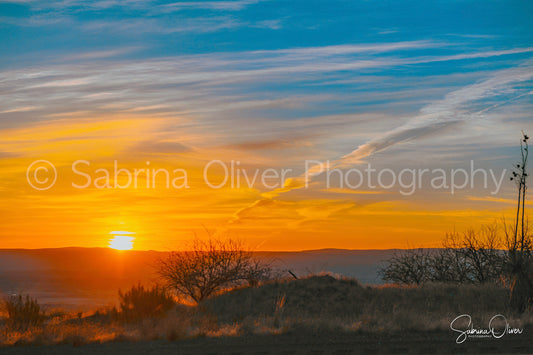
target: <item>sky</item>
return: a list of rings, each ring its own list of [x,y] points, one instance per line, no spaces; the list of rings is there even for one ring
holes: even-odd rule
[[[447,232],[460,231],[512,218],[516,188],[508,178],[519,157],[520,131],[533,132],[532,110],[533,76],[533,4],[529,1],[336,1],[311,1],[239,0],[233,1],[67,0],[0,0],[0,248],[105,247],[113,236],[121,233],[136,250],[178,250],[193,238],[212,234],[242,239],[256,250],[301,250],[325,248],[374,249],[438,246]],[[462,169],[471,175],[456,174],[455,190],[451,185],[452,170]],[[484,169],[487,177],[480,173],[471,178],[472,169]],[[371,180],[364,169],[376,169]],[[420,177],[414,186],[405,182]]]

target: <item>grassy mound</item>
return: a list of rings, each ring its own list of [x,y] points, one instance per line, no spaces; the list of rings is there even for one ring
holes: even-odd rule
[[[360,314],[363,310],[368,291],[353,279],[338,279],[329,276],[313,276],[305,279],[280,281],[268,283],[255,287],[248,287],[235,289],[206,300],[201,304],[208,310],[218,316],[219,321],[226,323],[239,321],[247,317],[257,317],[270,316],[277,313],[290,317],[299,317],[303,316],[318,317],[326,315],[343,314],[347,311],[351,314]]]
[[[513,315],[507,304],[509,291],[495,284],[476,285],[430,284],[419,287],[399,287],[395,286],[365,287],[353,279],[336,278],[325,274],[325,276],[314,276],[297,280],[289,280],[267,283],[260,286],[235,289],[204,301],[200,306],[209,313],[215,316],[219,324],[247,324],[254,328],[278,328],[284,331],[303,324],[316,328],[334,328],[352,331],[356,330],[369,331],[399,331],[407,329],[424,330],[449,330],[450,321],[462,314],[470,314],[476,320],[485,324],[493,315],[504,313],[511,320]],[[526,315],[522,320],[531,319],[531,315]]]

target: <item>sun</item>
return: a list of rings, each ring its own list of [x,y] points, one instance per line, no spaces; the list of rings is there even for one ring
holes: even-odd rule
[[[118,250],[129,250],[133,249],[133,242],[135,238],[131,236],[121,234],[135,234],[131,232],[112,232],[109,234],[119,234],[114,236],[110,241],[109,244],[109,248],[115,249]]]
[[[110,248],[118,250],[131,250],[133,247],[133,243],[134,237],[116,235],[114,238],[110,240],[109,245]]]

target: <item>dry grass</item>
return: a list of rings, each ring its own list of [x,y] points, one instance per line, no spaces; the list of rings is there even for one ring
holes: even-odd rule
[[[71,313],[59,312],[53,316],[48,316],[42,325],[29,328],[25,330],[18,330],[5,325],[0,332],[0,344],[5,345],[45,345],[69,343],[76,346],[88,343],[98,343],[112,340],[118,335],[122,333],[123,329],[113,324],[105,324],[93,321],[86,318],[78,318],[78,313]]]
[[[88,343],[99,343],[113,341],[137,341],[161,339],[172,341],[197,337],[238,336],[254,334],[268,334],[326,332],[357,332],[377,334],[403,332],[410,330],[431,332],[436,331],[448,331],[451,320],[461,314],[471,314],[477,322],[486,322],[496,314],[504,314],[513,326],[525,327],[533,325],[533,313],[513,314],[508,306],[509,291],[497,285],[467,285],[429,284],[419,287],[403,287],[393,286],[367,287],[360,285],[356,280],[322,275],[296,280],[284,280],[266,283],[256,287],[243,287],[228,291],[206,300],[197,306],[177,304],[163,316],[156,318],[145,318],[135,322],[126,322],[114,308],[98,310],[89,314],[69,313],[59,310],[48,311],[43,324],[23,331],[10,327],[4,322],[0,327],[0,344],[4,346],[32,344],[56,344],[69,343],[76,346]]]
[[[205,301],[203,305],[208,311],[216,315],[220,324],[243,324],[243,331],[259,333],[271,332],[278,333],[304,327],[314,331],[325,330],[335,330],[377,332],[394,332],[409,329],[421,331],[434,331],[449,330],[450,321],[460,314],[470,314],[477,320],[486,324],[491,317],[497,314],[505,314],[514,325],[524,326],[533,323],[533,313],[514,315],[508,305],[509,291],[495,284],[475,285],[429,284],[418,287],[404,287],[387,285],[379,287],[363,287],[356,280],[332,277],[333,276],[312,276],[305,279],[291,280],[269,283],[257,288],[245,288],[234,290]]]

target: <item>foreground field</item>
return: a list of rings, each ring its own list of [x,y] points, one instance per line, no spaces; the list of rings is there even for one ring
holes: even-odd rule
[[[512,353],[529,354],[533,353],[533,346],[530,339],[525,336],[519,339],[503,339],[473,340],[465,344],[455,344],[449,332],[423,332],[391,334],[340,333],[326,332],[314,333],[290,332],[285,334],[273,335],[224,336],[220,337],[201,337],[171,342],[164,340],[129,342],[113,342],[75,346],[68,344],[48,346],[13,347],[1,349],[1,353],[9,354],[113,354],[117,355],[126,354],[310,354],[444,354],[508,354]]]
[[[49,312],[43,325],[22,332],[4,327],[0,337],[5,353],[59,353],[74,351],[80,353],[232,353],[365,353],[369,352],[418,353],[438,352],[445,353],[469,352],[478,353],[533,353],[533,345],[530,339],[533,326],[533,313],[513,314],[507,306],[508,290],[496,285],[453,285],[431,284],[420,287],[364,287],[355,280],[322,275],[296,280],[271,282],[255,287],[246,287],[225,292],[206,300],[197,306],[176,305],[164,317],[143,319],[133,322],[126,322],[115,312],[108,309],[84,314]],[[491,317],[502,314],[511,328],[521,328],[522,334],[507,334],[502,337],[468,338],[463,344],[455,344],[459,333],[450,329],[451,320],[462,314],[471,315],[475,328],[487,328]],[[468,330],[468,323],[457,322],[457,328]]]

